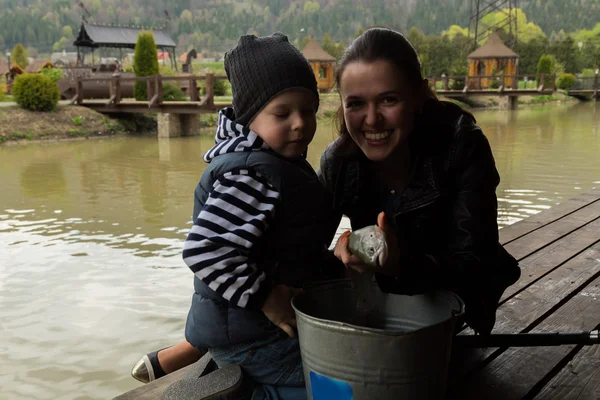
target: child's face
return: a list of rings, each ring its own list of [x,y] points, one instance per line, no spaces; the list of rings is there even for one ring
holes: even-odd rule
[[[315,105],[317,100],[314,94],[305,89],[289,89],[272,98],[250,123],[249,128],[258,134],[270,148],[282,156],[291,158],[300,156],[305,152],[315,133],[316,127]]]

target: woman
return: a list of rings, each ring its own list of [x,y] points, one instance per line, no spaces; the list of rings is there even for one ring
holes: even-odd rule
[[[389,29],[372,28],[356,39],[344,54],[336,72],[336,82],[342,103],[339,113],[340,137],[326,149],[321,159],[320,178],[334,196],[332,227],[338,224],[343,213],[349,218],[353,230],[377,223],[386,233],[390,253],[386,263],[377,269],[375,275],[381,291],[402,294],[414,294],[437,288],[449,289],[461,296],[466,306],[466,322],[479,333],[487,335],[493,328],[497,305],[503,291],[520,277],[520,270],[515,259],[503,249],[498,240],[496,188],[500,180],[488,141],[471,115],[452,103],[439,101],[421,75],[421,66],[415,49],[402,35]],[[348,266],[359,271],[369,268],[348,251],[347,232],[339,238],[335,248],[335,255]]]

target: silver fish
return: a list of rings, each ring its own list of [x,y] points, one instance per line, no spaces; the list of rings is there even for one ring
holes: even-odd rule
[[[349,242],[348,247],[350,252],[358,257],[366,264],[372,267],[379,267],[385,264],[388,254],[388,250],[384,232],[378,227],[378,226],[372,225],[351,232],[349,236]]]

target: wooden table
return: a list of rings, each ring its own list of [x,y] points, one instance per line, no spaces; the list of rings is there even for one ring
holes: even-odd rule
[[[576,332],[597,329],[600,324],[600,187],[587,193],[500,230],[500,238],[506,249],[519,260],[522,270],[521,279],[504,292],[498,312],[494,333],[543,332]],[[580,400],[600,400],[600,346],[567,345],[551,347],[502,348],[474,349],[454,352],[450,367],[447,400],[485,399]],[[118,397],[118,399],[159,399],[165,388],[187,372],[182,370]],[[467,330],[460,334],[473,334]]]
[[[500,238],[506,249],[519,260],[522,271],[521,279],[505,291],[497,315],[497,320],[493,333],[541,332],[574,332],[598,329],[600,320],[600,189],[596,188],[590,192],[565,202],[541,213],[500,230]],[[473,349],[460,354],[453,354],[447,399],[475,399],[600,400],[600,346],[566,345],[562,346],[542,347]]]

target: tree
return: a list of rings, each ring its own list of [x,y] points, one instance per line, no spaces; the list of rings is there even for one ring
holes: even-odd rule
[[[11,62],[14,64],[18,65],[20,68],[24,69],[29,65],[27,52],[26,51],[24,47],[19,43],[15,45],[11,52]]]
[[[136,77],[140,77],[157,75],[159,73],[159,69],[157,53],[157,49],[152,32],[150,31],[142,31],[138,36],[134,53],[134,62],[133,67]],[[135,83],[134,90],[134,95],[136,99],[142,101],[147,100],[146,81],[140,81]]]
[[[538,63],[537,74],[552,74],[553,70],[553,57],[550,55],[543,55],[540,59]],[[552,86],[552,80],[549,78],[544,78],[544,86],[547,88]],[[537,80],[537,84],[540,85],[540,78],[538,75]]]

